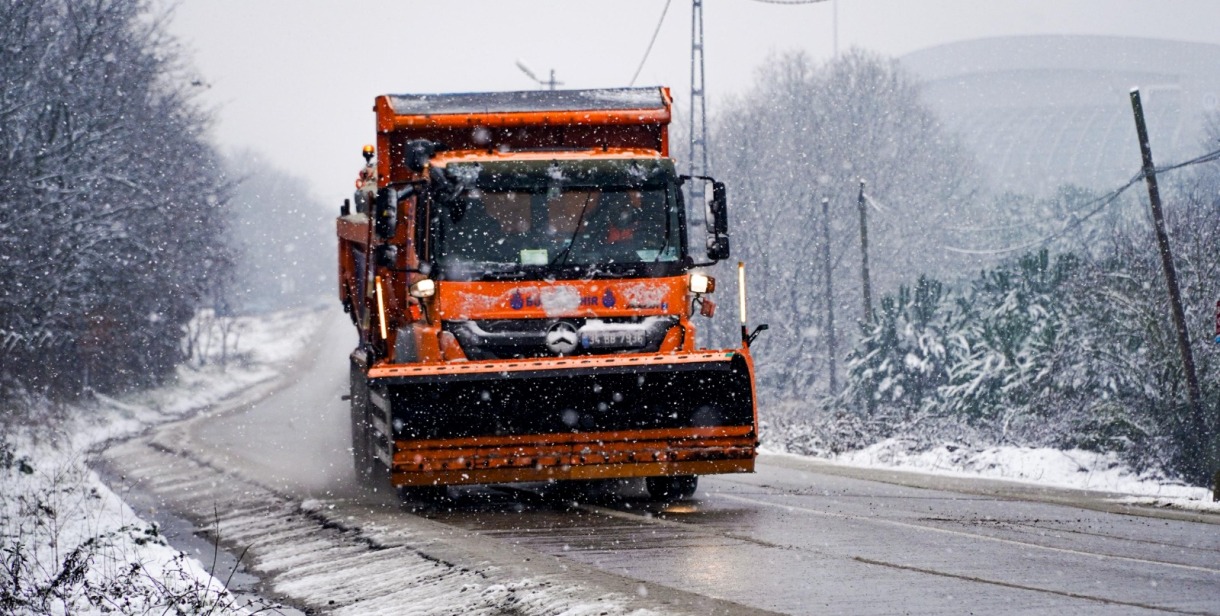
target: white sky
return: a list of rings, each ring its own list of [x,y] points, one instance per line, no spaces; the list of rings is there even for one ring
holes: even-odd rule
[[[514,65],[519,59],[544,78],[552,68],[565,88],[626,87],[641,60],[667,0],[180,0],[170,29],[185,45],[191,62],[209,85],[202,101],[218,116],[213,138],[224,147],[259,149],[272,163],[308,181],[310,191],[335,208],[352,190],[362,145],[374,141],[372,102],[377,94],[531,89],[537,86]],[[1085,34],[1139,36],[1220,44],[1220,2],[1209,0],[837,0],[839,48],[860,47],[895,56],[941,43],[994,36],[1033,34]],[[715,115],[717,98],[749,88],[755,69],[773,53],[802,48],[819,60],[832,56],[835,8],[831,2],[784,7],[750,0],[704,0],[708,113]],[[672,0],[656,43],[635,85],[671,85],[678,105],[684,106],[690,82],[691,1]]]

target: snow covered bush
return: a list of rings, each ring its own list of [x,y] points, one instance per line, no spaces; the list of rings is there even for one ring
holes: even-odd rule
[[[1096,300],[1091,279],[1083,273],[1079,259],[1069,254],[1052,260],[1047,250],[986,270],[963,291],[946,292],[940,283],[922,277],[913,292],[902,286],[896,295],[882,297],[882,309],[848,357],[849,382],[841,401],[860,412],[906,422],[928,416],[954,419],[988,432],[993,443],[1074,446],[1085,440],[1097,446],[1116,434],[1114,425],[1132,425],[1121,413],[1096,414],[1091,411],[1132,385],[1091,359],[1101,352],[1082,324],[1097,317],[1091,314]],[[1089,411],[1091,433],[1081,433],[1084,422],[1075,421],[1083,411]]]
[[[1129,251],[1141,244],[1139,239],[1122,233],[1103,261],[1085,262],[1070,254],[1052,259],[1046,250],[986,270],[963,291],[943,291],[940,283],[922,277],[912,291],[904,287],[881,299],[881,309],[848,356],[848,383],[833,412],[853,412],[870,420],[872,442],[897,434],[932,446],[964,440],[974,445],[1019,445],[1120,453],[1135,469],[1167,469],[1195,482],[1206,482],[1204,469],[1216,446],[1219,363],[1206,349],[1206,336],[1196,336],[1205,416],[1200,430],[1185,402],[1180,364],[1173,330],[1164,311],[1163,284],[1153,263]],[[1199,280],[1196,262],[1184,264],[1183,273]],[[1182,228],[1179,235],[1189,243],[1194,233]],[[820,432],[835,431],[828,424]]]
[[[85,469],[77,464],[46,469],[27,457],[16,454],[9,442],[0,442],[0,614],[25,615],[90,613],[191,615],[245,613],[230,594],[188,558],[169,547],[155,526],[142,523],[129,514],[113,494],[101,492],[84,477]]]
[[[1056,380],[1061,339],[1065,332],[1065,311],[1071,311],[1067,284],[1078,263],[1074,255],[1063,255],[1052,264],[1048,252],[1044,250],[984,272],[954,304],[947,327],[951,331],[949,380],[939,393],[946,412],[978,420],[1007,422],[1012,416],[1037,415],[1043,407],[1056,405],[1060,401],[1046,398],[1048,393],[1060,393],[1072,384]]]
[[[896,295],[882,296],[879,310],[870,323],[862,323],[863,338],[849,354],[847,366],[849,377],[843,397],[852,401],[870,417],[884,417],[891,421],[909,421],[949,378],[949,367],[946,363],[946,312],[943,303],[947,300],[942,283],[922,275],[913,289],[901,285]]]

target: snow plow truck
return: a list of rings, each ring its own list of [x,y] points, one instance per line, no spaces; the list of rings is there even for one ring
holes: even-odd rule
[[[353,199],[344,202],[337,223],[340,300],[359,331],[359,344],[349,357],[352,446],[356,475],[374,485],[389,483],[407,493],[456,485],[642,477],[654,498],[682,498],[694,493],[698,475],[753,471],[758,432],[752,363],[741,295],[742,343],[737,349],[696,349],[694,314],[712,315],[715,281],[703,269],[729,256],[725,187],[711,178],[679,175],[668,155],[672,101],[667,87],[622,89],[378,96],[375,101],[376,146],[366,146]],[[706,191],[703,232],[689,233],[683,185]],[[698,258],[690,244],[706,243]]]

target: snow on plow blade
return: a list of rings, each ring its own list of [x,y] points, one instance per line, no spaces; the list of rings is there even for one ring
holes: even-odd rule
[[[478,483],[556,479],[751,472],[756,440],[754,403],[748,358],[735,350],[664,355],[612,356],[486,362],[452,365],[375,367],[369,371],[372,404],[389,421],[385,431],[393,433],[393,483],[400,485]]]

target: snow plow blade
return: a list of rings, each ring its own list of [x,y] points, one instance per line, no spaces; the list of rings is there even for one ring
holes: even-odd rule
[[[368,371],[370,427],[383,438],[377,453],[391,470],[392,482],[401,486],[723,473],[752,471],[756,444],[755,406],[749,356],[736,350],[692,353],[508,360],[454,364],[375,366]]]

